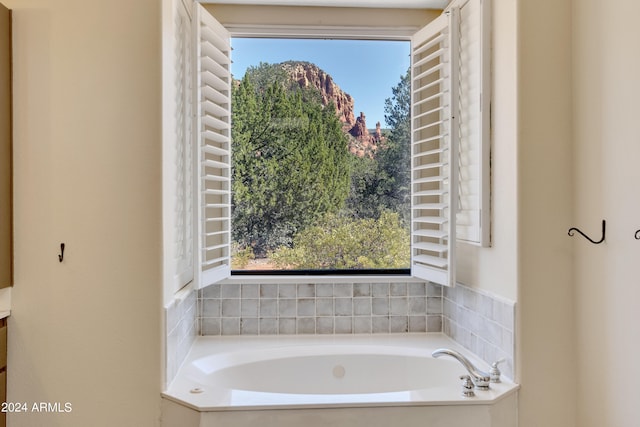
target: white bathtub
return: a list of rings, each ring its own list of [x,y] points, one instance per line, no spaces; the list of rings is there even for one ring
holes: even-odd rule
[[[516,384],[506,380],[499,384],[492,384],[490,391],[476,391],[476,398],[462,398],[459,376],[467,373],[460,363],[452,359],[431,357],[431,351],[441,347],[452,348],[466,355],[479,369],[488,370],[487,366],[442,334],[392,334],[386,335],[291,336],[253,337],[198,337],[172,385],[163,395],[163,427],[198,427],[259,425],[263,427],[313,426],[385,426],[458,427],[468,422],[475,427],[512,427],[516,425]]]

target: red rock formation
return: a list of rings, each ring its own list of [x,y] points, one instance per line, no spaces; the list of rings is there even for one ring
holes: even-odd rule
[[[372,156],[375,152],[379,143],[384,141],[381,131],[379,121],[376,125],[376,132],[372,135],[367,128],[365,115],[361,112],[359,118],[354,116],[354,99],[336,84],[331,76],[314,64],[306,62],[296,62],[291,61],[280,64],[286,72],[301,88],[316,88],[320,93],[323,105],[327,105],[332,102],[336,108],[336,112],[343,125],[343,130],[349,137],[349,151],[358,156]]]
[[[297,82],[303,88],[312,87],[318,89],[321,95],[323,105],[328,105],[331,101],[335,105],[337,114],[344,127],[350,129],[355,123],[354,110],[354,101],[351,95],[347,94],[336,84],[331,76],[314,64],[303,62],[286,62],[282,64],[283,69],[290,75],[292,80]]]

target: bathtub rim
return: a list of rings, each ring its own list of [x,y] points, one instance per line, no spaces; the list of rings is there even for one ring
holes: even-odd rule
[[[475,355],[442,333],[393,333],[391,334],[342,334],[320,335],[205,336],[197,337],[172,383],[161,393],[162,398],[200,412],[304,409],[423,406],[492,405],[518,391],[519,385],[508,378],[504,378],[502,383],[492,384],[490,391],[477,391],[475,398],[463,398],[459,396],[460,384],[454,377],[446,388],[446,397],[427,400],[398,401],[382,402],[378,401],[370,402],[298,403],[260,404],[242,405],[220,404],[211,405],[201,403],[203,394],[191,394],[186,391],[185,385],[199,386],[184,378],[183,374],[189,370],[189,365],[195,360],[210,356],[212,344],[217,346],[215,353],[219,354],[239,351],[245,352],[259,344],[270,348],[285,347],[283,348],[332,345],[339,346],[376,346],[396,349],[405,346],[415,353],[416,349],[424,350],[425,357],[430,357],[431,351],[441,347],[453,349],[463,354],[482,370],[488,371],[489,366]]]

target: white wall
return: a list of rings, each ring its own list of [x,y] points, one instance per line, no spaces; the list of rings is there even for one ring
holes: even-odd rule
[[[12,296],[12,315],[9,322],[8,400],[15,402],[71,402],[73,412],[60,414],[9,414],[10,426],[155,426],[160,416],[161,352],[161,117],[160,2],[156,0],[2,0],[14,10],[15,184],[15,285]],[[59,242],[67,243],[64,262],[58,263]]]
[[[640,352],[640,286],[638,263],[640,251],[640,241],[634,239],[634,232],[640,228],[640,200],[638,189],[640,182],[640,107],[640,58],[638,54],[640,2],[633,0],[582,0],[573,4],[573,83],[574,143],[576,195],[575,223],[591,235],[599,236],[601,219],[607,219],[606,243],[595,246],[578,237],[573,243],[576,252],[575,285],[578,332],[578,409],[577,424],[581,427],[620,427],[637,425],[640,388],[635,384],[640,375],[638,356]]]

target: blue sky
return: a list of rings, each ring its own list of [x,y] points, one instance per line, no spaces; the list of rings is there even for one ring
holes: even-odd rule
[[[384,115],[384,101],[392,96],[392,87],[396,86],[410,65],[410,42],[387,41],[337,40],[303,39],[277,39],[233,38],[232,71],[234,78],[238,79],[242,77],[249,66],[257,65],[261,62],[278,63],[291,60],[312,62],[331,75],[336,83],[355,100],[354,113],[357,118],[361,111],[365,113],[368,128],[373,128],[378,120],[385,128]]]

